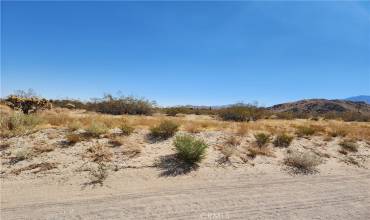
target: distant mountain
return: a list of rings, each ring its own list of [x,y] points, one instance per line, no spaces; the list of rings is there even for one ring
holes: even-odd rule
[[[280,104],[267,108],[277,113],[282,112],[300,113],[317,114],[336,113],[353,112],[357,112],[360,110],[361,113],[365,115],[370,115],[370,105],[363,102],[357,102],[346,100],[337,100],[315,99],[309,99],[305,100],[302,100],[294,102]]]
[[[357,102],[367,102],[365,103],[370,104],[370,96],[362,95],[358,96],[356,96],[347,98],[344,100],[347,100]]]

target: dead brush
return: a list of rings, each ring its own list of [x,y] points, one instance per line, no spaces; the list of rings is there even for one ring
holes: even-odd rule
[[[303,174],[307,174],[312,173],[316,171],[316,167],[324,161],[317,155],[310,152],[303,152],[305,153],[299,152],[294,151],[289,154],[288,154],[284,160],[284,164],[291,168],[294,173],[299,174],[297,173]]]
[[[90,168],[89,170],[89,174],[90,182],[89,184],[94,184],[92,185],[98,184],[103,185],[104,180],[108,177],[108,169],[106,165],[102,163],[100,163],[99,162],[98,167],[94,168]]]
[[[228,136],[225,141],[225,144],[231,146],[235,147],[241,144],[241,142],[240,138],[230,135],[232,136]]]
[[[242,137],[247,135],[248,131],[249,130],[247,125],[243,123],[241,124],[240,124],[236,130],[236,135],[240,136]]]
[[[33,170],[32,173],[37,173],[46,171],[57,168],[58,163],[42,162],[43,163],[32,164],[22,168],[16,169],[11,171],[12,174],[18,175],[22,172],[30,170]]]
[[[33,146],[32,151],[33,154],[40,154],[48,152],[54,151],[56,147],[54,146],[56,145],[35,145],[37,146]]]
[[[109,144],[113,146],[111,147],[116,147],[121,146],[126,142],[125,140],[127,139],[120,137],[115,137],[109,140]]]
[[[112,160],[113,154],[108,148],[101,144],[97,143],[95,143],[92,147],[88,148],[86,152],[87,155],[85,156],[90,159],[91,159],[91,161],[98,163],[106,162],[110,162]]]
[[[141,153],[142,150],[140,145],[129,142],[128,142],[123,145],[122,146],[122,154],[128,156],[130,158],[134,157]]]
[[[338,144],[341,146],[342,150],[349,152],[358,152],[358,146],[356,142],[352,140],[344,140]]]

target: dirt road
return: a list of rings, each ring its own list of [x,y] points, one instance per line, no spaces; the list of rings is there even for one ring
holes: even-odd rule
[[[12,192],[8,189],[16,187],[5,184],[3,190],[1,219],[142,219],[370,219],[370,173],[367,169],[350,174],[337,174],[298,176],[280,175],[282,173],[250,175],[236,172],[222,177],[222,174],[207,178],[199,178],[195,181],[189,181],[189,178],[171,178],[157,181],[151,184],[151,181],[142,181],[137,184],[130,182],[117,183],[105,188],[98,188],[80,192],[69,190],[67,186],[58,186],[60,190],[52,190],[53,186],[41,186],[31,185],[29,191],[34,192],[22,199],[22,191],[26,190],[23,186]],[[10,199],[10,193],[15,195]],[[44,193],[47,197],[40,196]]]

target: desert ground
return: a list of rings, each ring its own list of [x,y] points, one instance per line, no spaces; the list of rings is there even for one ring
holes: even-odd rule
[[[252,122],[225,122],[208,115],[181,115],[174,117],[158,114],[151,116],[113,116],[87,112],[80,110],[54,109],[38,113],[39,122],[34,126],[12,131],[2,131],[1,144],[1,219],[370,219],[370,124],[365,122],[346,122],[331,120],[313,120],[301,119],[289,120],[265,119]],[[189,134],[204,141],[208,146],[204,159],[197,163],[189,165],[182,162],[177,158],[173,143],[175,136]],[[161,140],[152,140],[149,129],[164,120],[170,120],[179,125],[179,129],[174,136]],[[286,146],[278,146],[274,140],[282,133],[292,136],[292,141]],[[262,132],[269,135],[267,142],[260,146],[256,142],[256,134]],[[308,168],[292,162],[292,158],[304,160]],[[2,118],[14,113],[10,110],[2,108]],[[85,136],[88,130],[96,132],[94,136]],[[124,133],[128,125],[133,132]],[[302,134],[302,127],[309,127],[310,131],[304,129]]]

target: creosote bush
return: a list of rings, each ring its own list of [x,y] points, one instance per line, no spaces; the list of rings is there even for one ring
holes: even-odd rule
[[[261,115],[260,116],[261,111],[256,107],[252,106],[240,105],[236,105],[220,110],[219,109],[218,115],[222,120],[229,121],[240,121],[238,122],[246,121],[255,120],[259,119]]]
[[[280,134],[276,136],[273,142],[274,146],[279,147],[283,147],[285,148],[289,146],[293,139],[293,137],[286,134]]]
[[[341,149],[348,152],[358,152],[358,147],[357,143],[353,142],[355,141],[347,140],[342,141],[339,145],[343,148]]]
[[[151,128],[150,131],[150,135],[152,138],[161,139],[167,139],[171,137],[178,131],[179,125],[171,121],[167,120],[163,121],[157,126]]]
[[[173,143],[176,149],[177,154],[178,158],[186,162],[187,163],[191,164],[199,162],[204,158],[206,150],[208,146],[207,145],[203,140],[197,139],[189,135],[182,135],[176,137]]]
[[[315,171],[317,166],[322,163],[322,159],[318,156],[312,153],[308,152],[303,152],[305,153],[299,152],[294,151],[289,154],[288,154],[284,160],[284,164],[288,166],[293,168],[293,171],[297,173],[301,173],[305,174],[312,173]]]
[[[270,135],[268,134],[262,133],[258,133],[253,136],[255,137],[257,146],[260,147],[260,148],[265,146],[270,140]]]

